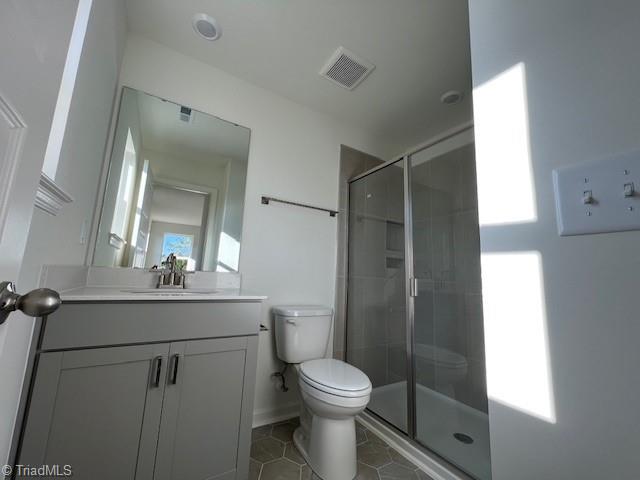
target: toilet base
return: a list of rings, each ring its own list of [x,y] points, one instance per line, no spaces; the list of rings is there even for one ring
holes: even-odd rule
[[[305,435],[303,427],[299,425],[295,430],[293,434],[293,442],[295,446],[307,464],[310,464],[310,461],[308,453],[309,438]]]
[[[293,433],[293,443],[315,474],[324,480],[353,480],[357,473],[356,454],[355,422],[353,417],[339,420],[313,416],[310,436],[307,436],[303,427],[298,427]]]

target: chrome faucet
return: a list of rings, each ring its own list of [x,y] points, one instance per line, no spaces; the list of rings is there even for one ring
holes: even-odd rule
[[[185,281],[184,283],[185,276],[181,269],[177,271],[176,266],[177,258],[174,253],[170,253],[165,261],[162,262],[162,268],[158,280],[157,288],[161,289],[164,288],[185,288]]]

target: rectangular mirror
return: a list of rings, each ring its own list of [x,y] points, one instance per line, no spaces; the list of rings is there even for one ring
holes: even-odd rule
[[[171,252],[176,255],[179,267],[189,270],[238,272],[250,134],[249,129],[196,110],[129,88],[124,87],[122,94],[93,261],[95,266],[150,268],[161,263]]]

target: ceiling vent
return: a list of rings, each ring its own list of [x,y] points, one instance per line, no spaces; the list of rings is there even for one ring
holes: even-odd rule
[[[180,109],[180,119],[184,122],[189,123],[191,120],[191,115],[192,111],[190,107],[181,106]]]
[[[359,57],[352,52],[343,47],[339,47],[330,58],[321,70],[320,75],[337,84],[349,90],[353,90],[375,67],[373,64]]]

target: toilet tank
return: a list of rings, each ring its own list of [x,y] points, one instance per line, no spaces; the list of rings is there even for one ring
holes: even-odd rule
[[[278,358],[287,363],[301,363],[308,360],[323,358],[326,353],[330,335],[333,311],[330,307],[311,305],[286,305],[272,307],[275,318],[275,334],[277,354]]]

